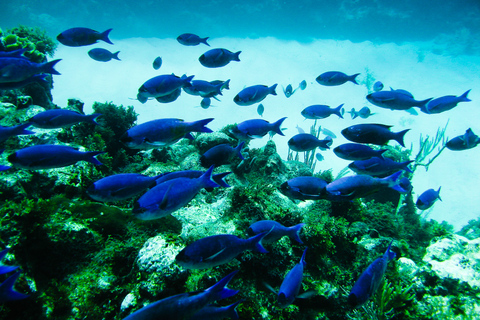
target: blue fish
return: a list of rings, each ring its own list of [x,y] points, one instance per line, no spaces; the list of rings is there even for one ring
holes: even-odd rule
[[[6,256],[10,249],[11,248],[6,248],[0,252],[0,274],[5,274],[15,270],[18,269],[18,266],[13,266],[5,265],[1,262]]]
[[[312,150],[316,148],[325,149],[329,149],[332,143],[332,139],[328,138],[323,140],[320,140],[314,136],[310,134],[305,133],[301,133],[292,137],[288,142],[289,148],[293,150],[298,152],[302,152]]]
[[[312,105],[302,110],[301,114],[307,119],[323,119],[328,117],[333,114],[337,115],[338,117],[343,119],[343,104],[342,104],[337,107],[338,108],[333,109],[326,105]]]
[[[47,74],[36,74],[24,80],[16,82],[6,82],[0,83],[0,90],[12,90],[21,88],[29,84],[36,82],[48,87],[51,84],[46,80]]]
[[[261,116],[263,117],[264,109],[264,108],[263,104],[260,103],[257,108],[257,113]]]
[[[136,149],[146,149],[157,148],[167,146],[175,143],[184,137],[193,140],[193,136],[189,133],[194,132],[203,132],[207,133],[214,132],[205,126],[213,120],[213,118],[206,119],[190,122],[186,122],[182,119],[166,118],[149,121],[131,128],[121,137],[121,141],[126,144],[129,148]]]
[[[270,87],[263,85],[256,85],[248,87],[240,91],[234,98],[234,102],[238,105],[243,106],[247,106],[255,104],[260,102],[265,99],[268,94],[276,95],[275,91],[277,84],[275,84]]]
[[[381,91],[384,87],[383,83],[380,81],[376,81],[373,85],[373,90],[376,92]]]
[[[107,62],[113,59],[121,61],[120,60],[118,56],[118,55],[120,51],[113,53],[108,50],[101,48],[95,48],[88,51],[88,55],[94,60],[101,62]]]
[[[211,105],[211,99],[206,97],[201,100],[200,107],[204,109],[208,109]]]
[[[75,164],[79,161],[86,161],[96,165],[102,165],[102,163],[94,157],[105,152],[99,151],[83,152],[72,147],[61,145],[50,145],[46,144],[44,145],[39,145],[23,148],[8,156],[8,161],[12,163],[14,167],[34,170],[41,169],[59,168]]]
[[[187,77],[186,75],[179,77],[173,74],[167,74],[154,77],[146,81],[138,90],[137,98],[141,103],[145,103],[149,98],[154,98],[168,96],[176,92],[180,92],[180,89],[186,87],[191,86],[191,82],[194,76]]]
[[[187,46],[195,46],[200,44],[201,43],[206,44],[204,45],[211,46],[206,41],[210,38],[208,37],[202,38],[197,35],[190,33],[186,33],[182,34],[177,37],[177,41],[181,44]]]
[[[176,259],[177,264],[187,269],[203,269],[212,268],[229,262],[246,250],[253,250],[262,253],[269,253],[263,246],[261,241],[268,234],[265,232],[247,239],[241,239],[234,235],[226,234],[216,235],[202,238],[188,245],[177,254]]]
[[[350,201],[357,198],[361,198],[374,193],[385,187],[388,187],[402,193],[407,192],[399,184],[399,178],[401,173],[400,171],[384,178],[378,178],[367,175],[362,175],[346,176],[329,183],[326,187],[327,199],[333,201]]]
[[[109,29],[101,33],[94,30],[87,28],[80,27],[76,28],[72,28],[64,31],[57,36],[57,40],[64,45],[72,47],[87,46],[96,43],[100,40],[110,44],[113,44],[108,37],[112,29]]]
[[[286,97],[288,98],[296,91],[294,90],[293,89],[293,88],[291,84],[288,84],[290,85],[286,85],[288,86],[283,90]]]
[[[458,103],[463,102],[467,102],[471,101],[467,96],[470,90],[468,90],[460,96],[456,96],[450,95],[437,98],[430,101],[424,106],[421,109],[422,112],[429,114],[436,114],[450,110],[457,106]]]
[[[374,92],[366,96],[367,100],[371,103],[379,107],[387,109],[396,110],[405,110],[409,109],[413,107],[417,107],[421,108],[427,104],[432,98],[427,99],[420,101],[415,100],[411,94],[403,90],[392,90],[390,91],[382,91]]]
[[[216,84],[211,84],[213,83],[203,80],[191,80],[191,86],[185,87],[183,88],[186,93],[193,95],[204,97],[212,97],[218,95],[222,95],[222,90],[226,84],[228,86],[230,79],[225,82],[220,82]]]
[[[307,83],[304,79],[299,85],[299,87],[301,90],[305,90],[306,86],[307,88]]]
[[[372,113],[370,109],[368,107],[364,107],[357,111],[356,112],[355,108],[352,108],[349,112],[351,115],[352,119],[354,119],[358,117],[365,119],[374,114],[376,113]]]
[[[211,68],[216,68],[225,66],[232,61],[240,61],[239,56],[241,51],[234,53],[226,49],[220,48],[216,48],[218,49],[213,49],[206,52],[199,57],[199,61],[204,67]]]
[[[20,293],[13,289],[13,287],[15,283],[20,275],[21,271],[18,271],[12,275],[5,280],[5,281],[0,284],[0,304],[10,301],[14,301],[24,299],[29,297],[29,295],[27,295]]]
[[[155,176],[151,177],[140,174],[132,173],[126,173],[124,174],[118,174],[109,176],[101,179],[93,183],[87,190],[87,194],[93,199],[102,202],[110,202],[121,201],[132,198],[138,194],[142,193],[150,187],[154,186],[159,176]]]
[[[428,209],[438,200],[442,201],[439,194],[441,187],[438,187],[440,188],[436,191],[433,189],[429,189],[422,193],[418,198],[416,202],[416,207],[421,210],[426,210]]]
[[[28,120],[34,126],[39,128],[50,129],[70,127],[71,126],[78,123],[85,122],[97,125],[96,118],[102,115],[98,113],[89,115],[85,115],[71,110],[63,109],[52,109],[41,112]]]
[[[29,80],[30,82],[32,76],[43,73],[59,75],[60,73],[53,68],[62,59],[51,60],[53,61],[42,63],[38,63],[32,62],[26,58],[8,57],[2,57],[0,60],[0,83],[14,83],[23,82]]]
[[[379,286],[382,280],[386,270],[389,261],[395,258],[396,254],[391,249],[392,240],[389,245],[386,251],[382,257],[378,258],[368,266],[366,270],[360,276],[352,288],[348,298],[348,302],[351,306],[356,307],[360,306],[367,302],[375,293]]]
[[[369,146],[355,143],[347,143],[340,145],[333,149],[333,152],[340,158],[347,160],[353,160],[351,161],[360,160],[364,160],[369,159],[373,157],[379,157],[379,158],[383,157],[383,153],[385,153],[388,149],[375,150],[370,147]]]
[[[404,142],[404,135],[411,129],[407,129],[400,132],[391,132],[390,129],[392,126],[381,124],[357,124],[344,129],[341,132],[344,137],[349,140],[353,142],[362,143],[368,143],[378,145],[384,145],[388,143],[388,141],[393,140],[397,141],[401,146],[405,147]]]
[[[205,173],[204,171],[190,170],[185,170],[183,171],[178,171],[165,173],[161,175],[156,179],[156,183],[159,184],[166,181],[182,177],[183,178],[195,179],[201,177]],[[212,180],[220,186],[227,188],[231,186],[223,180],[228,175],[233,172],[226,172],[218,174],[212,175]]]
[[[316,153],[316,154],[315,156],[318,161],[322,161],[324,160],[324,156],[320,153]]]
[[[156,320],[160,319],[165,320],[185,320],[192,319],[195,313],[215,301],[228,298],[236,295],[239,291],[226,288],[227,285],[238,271],[234,271],[222,279],[214,285],[204,290],[179,294],[165,298],[150,304],[136,311],[122,320]]]
[[[469,127],[464,135],[458,136],[453,138],[446,143],[446,148],[453,151],[458,151],[467,150],[476,147],[480,142],[480,137],[479,137],[473,133],[473,131]]]
[[[257,119],[247,120],[240,123],[234,127],[229,131],[238,139],[247,141],[252,139],[264,137],[267,133],[272,132],[284,136],[280,127],[286,118],[285,116],[273,123],[269,123],[268,121],[261,119]]]
[[[267,233],[262,240],[262,244],[266,244],[275,242],[282,238],[282,237],[287,236],[301,244],[303,243],[299,235],[301,230],[305,223],[300,223],[296,225],[289,227],[284,226],[278,222],[270,220],[262,220],[254,223],[248,228],[248,233],[251,235],[257,235],[263,233]]]
[[[22,124],[10,127],[6,127],[0,126],[0,142],[2,142],[6,140],[11,137],[21,135],[26,135],[35,134],[35,132],[25,129],[32,125],[30,122],[28,123]]]
[[[226,318],[238,320],[239,318],[236,308],[239,307],[237,306],[245,300],[242,299],[228,306],[222,307],[215,306],[211,305],[204,307],[195,313],[189,320],[222,320]]]
[[[288,197],[292,199],[305,200],[317,200],[326,199],[327,194],[326,191],[327,182],[322,179],[316,177],[308,176],[299,176],[282,183],[280,187],[281,193]]]
[[[303,253],[300,262],[293,267],[287,274],[284,279],[280,287],[278,294],[278,301],[280,308],[285,308],[292,304],[297,297],[299,297],[299,293],[301,285],[303,278],[303,273],[306,266],[305,256],[308,248],[306,248]]]
[[[341,85],[349,81],[353,83],[358,85],[356,78],[360,73],[359,73],[349,76],[342,72],[334,71],[329,71],[331,72],[327,72],[323,73],[316,78],[316,81],[320,84],[326,86],[336,86]]]
[[[157,58],[156,57],[152,64],[153,68],[156,70],[160,69],[160,68],[162,64],[162,59],[159,55]]]
[[[384,176],[389,175],[401,170],[408,172],[413,173],[408,166],[411,163],[415,161],[413,160],[402,162],[396,162],[389,158],[377,157],[373,157],[365,160],[356,160],[348,165],[351,170],[358,174],[366,174],[372,176]]]
[[[150,189],[135,202],[133,212],[136,218],[143,220],[152,220],[164,217],[174,212],[189,203],[198,193],[203,188],[214,188],[220,186],[212,180],[212,173],[215,166],[211,166],[203,175],[196,179],[192,179],[183,177],[170,180],[161,183]]]
[[[203,167],[209,167],[215,165],[216,167],[227,164],[230,164],[232,158],[236,156],[242,160],[246,160],[241,153],[241,150],[246,142],[240,142],[236,148],[231,147],[229,144],[223,144],[217,145],[211,148],[204,153],[200,158],[200,162]]]

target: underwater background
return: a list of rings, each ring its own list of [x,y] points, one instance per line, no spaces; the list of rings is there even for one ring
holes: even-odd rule
[[[14,289],[30,297],[0,304],[0,319],[122,319],[150,303],[177,294],[206,289],[234,270],[240,270],[228,286],[240,292],[234,297],[218,303],[224,307],[244,298],[237,308],[239,319],[477,319],[479,312],[480,200],[478,196],[478,148],[456,152],[441,148],[448,139],[464,134],[468,127],[478,134],[480,90],[480,5],[479,1],[434,1],[203,1],[93,1],[71,2],[7,1],[0,12],[3,43],[30,48],[37,59],[63,59],[56,65],[51,88],[30,86],[1,92],[1,126],[11,126],[26,122],[34,115],[49,108],[65,108],[90,114],[101,112],[100,127],[87,122],[56,130],[31,128],[36,134],[13,137],[2,143],[2,165],[9,165],[8,156],[21,148],[38,144],[60,144],[107,152],[97,157],[103,166],[82,162],[66,168],[39,170],[12,168],[0,173],[0,249],[11,248],[1,264],[18,266],[22,271]],[[322,128],[335,133],[332,148],[349,141],[339,133],[346,127],[361,123],[379,123],[393,126],[392,131],[410,130],[405,136],[405,149],[391,141],[386,156],[399,161],[413,160],[411,173],[405,173],[414,187],[407,195],[388,190],[348,202],[321,200],[294,201],[278,191],[282,183],[297,176],[317,176],[329,182],[355,173],[346,170],[349,162],[339,158],[330,150],[319,151],[324,160],[305,163],[303,155],[290,151],[287,142],[299,129],[327,136]],[[200,156],[213,146],[223,142],[235,147],[238,141],[228,133],[233,125],[249,119],[263,119],[273,122],[287,116],[282,126],[284,135],[251,140],[242,151],[248,162],[235,158],[214,172],[234,172],[225,179],[231,187],[200,192],[190,203],[170,216],[145,222],[132,216],[135,199],[111,203],[96,202],[88,196],[87,189],[101,178],[118,173],[140,173],[149,176],[180,170],[207,170],[200,165]],[[245,252],[229,263],[208,269],[188,270],[175,263],[175,256],[187,245],[204,237],[219,234],[233,234],[246,240],[249,225],[259,220],[273,220],[289,226],[305,223],[300,234],[303,244],[287,237],[265,246],[269,253]],[[195,135],[195,140],[184,139],[167,147],[146,151],[130,149],[120,142],[120,137],[135,125],[159,118],[179,118],[191,121],[214,117],[208,127],[216,132]],[[230,79],[230,87],[206,109],[200,107],[201,98],[183,93],[176,101],[162,104],[152,99],[143,104],[136,99],[140,85],[159,74],[195,75],[194,80]],[[408,90],[419,100],[447,95],[459,96],[469,89],[469,101],[441,114],[411,113],[377,107],[366,100],[377,79],[390,88]],[[360,307],[349,306],[347,299],[354,283],[371,262],[383,255],[391,240],[395,254],[375,295]],[[288,271],[298,263],[308,246],[301,292],[316,292],[282,309],[265,282],[277,290]],[[110,28],[111,45],[101,41],[86,47],[67,47],[55,40],[58,34],[72,27],[86,27],[102,32]],[[271,86],[277,83],[276,96],[270,95],[262,103],[265,109],[261,116],[255,106],[237,106],[232,98],[245,87],[258,84]],[[197,58],[211,48],[227,48],[233,52],[242,51],[239,62],[234,61],[222,68],[206,69]],[[344,103],[343,119],[335,115],[316,121],[304,118],[300,112],[312,104],[325,104],[334,108]],[[321,86],[315,79],[323,72],[335,70],[358,75],[358,86],[350,82],[336,87]],[[440,200],[424,212],[414,206],[422,191],[441,187]],[[93,47],[119,51],[119,61],[98,62],[87,55]],[[175,39],[186,31],[208,38],[209,45],[183,46]],[[368,106],[374,114],[367,119],[352,119],[348,111]],[[288,98],[283,92],[289,83],[297,90]],[[156,56],[163,58],[159,71],[151,67]],[[0,275],[4,285],[10,274]],[[305,79],[305,90],[296,87]]]

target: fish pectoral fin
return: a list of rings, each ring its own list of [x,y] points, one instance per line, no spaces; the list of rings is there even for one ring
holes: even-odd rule
[[[165,144],[165,143],[157,141],[151,141],[147,138],[145,138],[144,140],[143,138],[143,143],[153,146],[157,147],[160,146],[164,146]]]
[[[373,163],[375,164],[371,164],[365,167],[367,169],[372,169],[379,166],[379,164],[377,163]]]
[[[269,283],[263,282],[264,286],[269,290],[275,294],[277,294],[277,293],[273,288],[273,287],[268,284]]]
[[[315,290],[310,290],[308,291],[307,291],[301,294],[297,295],[297,297],[295,298],[305,299],[309,298],[318,294],[317,293]]]
[[[168,195],[171,189],[174,184],[175,183],[171,183],[168,188],[164,195],[164,196],[160,204],[159,203],[159,207],[161,210],[165,210],[168,204]]]
[[[223,248],[223,249],[204,259],[204,261],[212,260],[214,259],[224,251],[227,249],[225,248]]]
[[[8,77],[12,75],[13,73],[12,71],[14,67],[13,63],[12,65],[8,65],[1,69],[0,70],[0,77]]]

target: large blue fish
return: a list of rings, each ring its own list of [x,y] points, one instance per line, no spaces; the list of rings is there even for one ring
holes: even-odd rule
[[[346,176],[329,183],[326,187],[327,199],[333,201],[348,201],[366,196],[376,192],[385,187],[388,187],[402,193],[407,192],[399,184],[399,178],[401,174],[400,171],[384,178],[378,178],[367,175],[362,175]]]
[[[316,177],[308,176],[300,176],[289,180],[281,184],[280,190],[283,194],[292,199],[305,200],[318,200],[325,199],[327,195],[326,190],[327,182],[322,179]]]
[[[374,157],[369,159],[363,160],[356,160],[348,165],[351,170],[358,174],[365,174],[376,177],[389,175],[401,170],[412,173],[411,169],[407,166],[411,163],[415,161],[413,160],[402,162],[397,162],[389,158],[378,157]]]
[[[428,114],[436,114],[450,110],[457,106],[458,103],[463,102],[467,102],[471,101],[467,96],[470,90],[468,90],[460,96],[456,96],[450,95],[437,98],[430,101],[425,105],[421,107],[421,111]]]
[[[201,309],[194,314],[189,320],[222,320],[226,318],[237,320],[240,319],[236,310],[237,306],[245,300],[242,299],[228,306],[222,307],[215,306],[213,305],[209,305]]]
[[[382,91],[374,92],[366,96],[367,100],[371,103],[379,107],[394,110],[407,110],[413,107],[417,107],[421,108],[427,104],[432,98],[427,99],[420,101],[415,100],[412,95],[408,92],[404,90],[393,90],[389,91]]]
[[[373,85],[373,90],[376,92],[380,91],[384,88],[384,84],[380,81],[376,81]]]
[[[391,132],[390,129],[392,126],[381,124],[357,124],[344,129],[341,132],[344,137],[349,140],[353,142],[362,143],[368,143],[378,145],[384,145],[388,143],[388,141],[393,140],[397,141],[401,146],[405,147],[404,142],[404,135],[411,129],[407,129],[400,132]]]
[[[426,210],[428,209],[438,200],[442,201],[439,194],[441,188],[440,186],[436,192],[434,189],[429,189],[422,193],[418,198],[416,202],[416,207],[421,210]]]
[[[101,179],[95,182],[87,189],[87,193],[92,199],[103,202],[111,202],[129,199],[143,192],[149,188],[155,185],[159,176],[155,176],[151,177],[140,174],[132,173],[126,173],[124,174],[118,174],[109,176]]]
[[[302,152],[312,150],[316,148],[325,149],[329,149],[332,143],[332,139],[331,138],[320,140],[314,136],[310,134],[305,133],[301,133],[292,137],[288,142],[289,148],[293,150],[298,152]]]
[[[268,94],[276,95],[275,91],[277,84],[275,84],[270,87],[263,85],[256,85],[245,88],[238,93],[234,98],[234,102],[238,105],[243,106],[247,106],[255,104],[260,102],[265,99]]]
[[[278,241],[281,237],[287,236],[292,239],[293,239],[301,244],[304,244],[300,238],[299,234],[301,230],[305,223],[300,223],[296,225],[289,227],[284,226],[278,222],[271,220],[262,220],[254,223],[248,228],[248,233],[251,235],[257,235],[265,232],[267,233],[262,240],[262,244],[266,244],[271,243]]]
[[[326,86],[336,86],[341,85],[349,81],[353,83],[358,85],[356,78],[360,73],[355,74],[350,76],[342,72],[334,71],[331,71],[323,73],[316,78],[316,81],[320,84]]]
[[[136,218],[143,220],[152,220],[164,217],[174,212],[189,203],[198,193],[203,188],[214,188],[220,186],[212,180],[212,173],[214,168],[212,165],[203,175],[196,179],[184,178],[178,178],[166,181],[157,185],[149,190],[135,202],[133,212]]]
[[[200,239],[190,244],[180,251],[176,258],[176,262],[181,266],[188,269],[201,269],[212,268],[216,266],[228,263],[241,253],[247,250],[252,250],[263,253],[269,252],[263,247],[261,240],[266,236],[267,232],[264,232],[247,239],[242,239],[230,234],[224,234],[211,236]]]
[[[382,280],[386,270],[389,261],[395,258],[396,254],[391,249],[392,240],[389,245],[386,251],[382,257],[378,258],[368,266],[366,270],[360,276],[352,288],[348,298],[348,303],[353,306],[356,307],[360,306],[367,302],[375,293],[379,286]]]
[[[216,167],[227,164],[230,164],[232,158],[236,156],[242,160],[244,160],[241,150],[246,142],[240,142],[236,148],[231,147],[229,144],[223,144],[217,145],[211,148],[204,153],[200,158],[200,162],[203,167],[209,167],[214,164]]]
[[[338,117],[343,119],[343,103],[336,108],[334,109],[326,105],[312,105],[302,110],[301,114],[307,119],[323,119],[328,117],[333,114],[337,115]]]
[[[180,119],[168,118],[154,120],[135,126],[130,129],[121,137],[121,141],[126,144],[129,148],[136,149],[146,149],[157,148],[170,145],[175,143],[184,137],[193,140],[193,136],[189,133],[194,132],[203,132],[207,133],[214,132],[205,126],[214,119],[212,118],[205,119],[192,122],[186,122]]]
[[[35,132],[28,130],[25,129],[32,125],[30,124],[32,123],[26,123],[24,124],[18,125],[10,127],[6,127],[0,126],[0,142],[2,142],[11,137],[21,135],[26,135],[35,134]]]
[[[24,299],[29,297],[29,295],[21,294],[23,293],[18,292],[13,288],[15,283],[20,275],[21,271],[18,271],[12,275],[5,280],[5,281],[0,284],[0,304],[10,301],[14,301]]]
[[[170,172],[162,174],[156,179],[156,183],[159,184],[166,181],[178,178],[184,178],[195,179],[200,177],[206,172],[195,170],[184,170],[180,171]],[[223,180],[228,175],[233,172],[223,172],[225,173],[216,174],[212,175],[212,180],[220,186],[227,188],[231,186]]]
[[[101,116],[101,114],[97,113],[89,115],[85,115],[75,111],[64,109],[52,109],[41,112],[28,120],[34,126],[39,128],[50,129],[69,127],[75,124],[82,122],[86,122],[98,125],[99,124],[95,121],[97,117]]]
[[[149,98],[156,98],[167,97],[171,98],[175,93],[181,92],[181,88],[191,86],[191,82],[194,76],[187,77],[186,75],[179,77],[173,74],[168,74],[164,75],[160,75],[152,78],[146,81],[138,90],[137,98],[141,103],[145,103]],[[169,98],[168,101],[162,101],[165,102],[171,102]],[[175,100],[178,94],[173,100]]]
[[[89,51],[88,50],[88,55],[94,60],[101,62],[107,62],[113,59],[121,61],[120,60],[118,56],[120,52],[120,51],[113,53],[108,50],[101,48],[96,48]]]
[[[233,127],[230,132],[238,139],[247,141],[252,139],[264,137],[267,133],[272,132],[284,136],[281,129],[281,126],[286,117],[284,117],[272,123],[262,119],[257,119],[247,120],[240,123]]]
[[[108,37],[112,29],[109,29],[101,33],[97,31],[88,28],[79,27],[66,30],[57,36],[57,40],[64,45],[72,47],[87,46],[96,43],[100,40],[110,44],[113,44]]]
[[[234,53],[226,49],[220,48],[212,49],[206,52],[199,57],[199,60],[202,65],[208,68],[216,68],[226,66],[229,62],[234,61],[240,61],[239,56],[241,51],[236,52]]]
[[[101,165],[103,164],[94,157],[105,152],[99,151],[83,152],[72,147],[61,145],[50,145],[46,144],[44,145],[39,145],[23,148],[8,156],[8,161],[12,163],[14,167],[34,170],[41,169],[59,168],[75,164],[79,161],[86,161],[96,165]]]
[[[467,150],[476,147],[479,143],[480,145],[480,137],[479,137],[473,133],[473,131],[469,127],[464,135],[458,136],[453,138],[446,143],[446,148],[453,151],[458,151]]]
[[[36,63],[22,57],[2,57],[0,60],[0,83],[14,83],[23,82],[31,79],[35,75],[43,73],[59,75],[60,73],[54,69],[55,64],[59,62],[62,59],[58,59],[43,63]]]
[[[333,152],[340,158],[347,160],[353,160],[351,161],[360,160],[364,160],[369,159],[373,157],[383,157],[382,154],[387,151],[387,149],[375,150],[370,147],[369,146],[355,143],[347,143],[340,145],[333,149]]]
[[[226,287],[229,282],[235,275],[239,271],[234,271],[222,279],[214,285],[204,290],[179,294],[165,298],[150,304],[136,311],[122,320],[156,320],[160,319],[165,320],[189,320],[197,312],[215,301],[228,298],[236,295],[239,291],[230,289]]]
[[[210,38],[208,37],[202,38],[195,34],[189,33],[186,33],[182,34],[177,37],[177,41],[181,44],[187,46],[195,46],[200,44],[201,43],[206,44],[204,45],[211,46],[206,42]]]
[[[307,251],[307,247],[304,251],[299,263],[294,266],[287,274],[284,279],[280,287],[277,298],[280,308],[285,308],[292,304],[299,295],[301,284],[303,279],[303,275],[304,269],[306,265],[305,256]]]

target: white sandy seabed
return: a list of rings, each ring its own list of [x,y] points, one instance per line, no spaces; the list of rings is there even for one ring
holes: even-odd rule
[[[233,62],[222,68],[208,69],[199,64],[198,57],[210,48],[204,45],[193,47],[182,46],[175,39],[133,38],[121,40],[112,39],[115,45],[103,43],[88,47],[72,48],[59,45],[55,57],[63,59],[56,66],[61,75],[54,77],[54,102],[64,108],[69,98],[76,98],[85,102],[85,111],[90,114],[93,102],[112,102],[117,105],[133,106],[139,115],[138,123],[160,118],[175,117],[190,121],[206,118],[216,118],[207,126],[217,131],[226,125],[260,117],[256,105],[243,107],[236,105],[232,98],[245,87],[258,84],[271,85],[278,83],[277,96],[270,95],[262,102],[265,107],[263,118],[271,122],[286,116],[284,136],[274,136],[279,154],[286,160],[288,149],[287,141],[297,133],[296,125],[308,131],[314,120],[304,120],[300,113],[305,107],[314,104],[324,104],[334,107],[344,103],[345,111],[369,106],[376,114],[369,118],[352,120],[348,113],[343,120],[334,115],[319,122],[337,135],[332,148],[348,141],[341,136],[340,131],[355,123],[379,123],[393,125],[392,132],[411,128],[405,137],[405,145],[413,148],[413,156],[418,151],[420,134],[432,136],[449,121],[446,134],[450,138],[463,134],[469,127],[480,136],[480,80],[480,56],[445,56],[429,53],[427,44],[374,44],[370,42],[354,43],[347,41],[321,40],[309,43],[277,40],[273,38],[245,39],[220,38],[208,40],[213,48],[226,48],[234,52],[241,50],[240,62]],[[447,221],[459,229],[470,220],[480,218],[480,167],[477,160],[480,154],[480,148],[457,152],[444,150],[427,171],[421,167],[416,170],[413,180],[415,198],[427,189],[441,187],[442,202],[438,201],[428,214],[429,218]],[[230,91],[225,91],[219,101],[212,100],[212,107],[206,110],[199,107],[201,99],[184,93],[174,102],[166,104],[151,100],[143,104],[134,99],[140,86],[151,77],[170,73],[192,75],[201,80],[230,80]],[[368,72],[389,87],[408,90],[419,100],[446,95],[459,95],[469,89],[472,102],[461,103],[454,109],[441,114],[429,115],[421,113],[415,116],[403,111],[391,111],[371,105],[365,98],[368,91],[365,84]],[[314,79],[321,73],[334,70],[349,74],[362,73],[357,79],[361,85],[349,83],[336,87],[321,87]],[[332,150],[321,152],[326,159],[316,165],[319,170],[333,169],[335,174],[348,165],[348,161],[337,158]],[[120,51],[120,61],[113,60],[106,63],[94,61],[86,53],[94,47],[103,47],[113,52]],[[282,91],[290,83],[295,89],[302,80],[308,81],[305,91],[297,90],[288,100]],[[152,63],[157,56],[162,56],[163,64],[159,70],[153,70]],[[262,147],[269,137],[252,142],[253,147]]]

